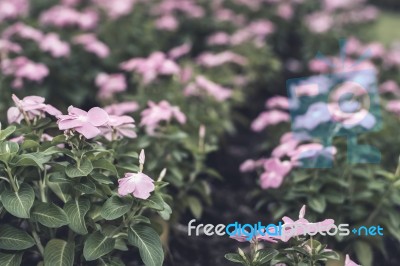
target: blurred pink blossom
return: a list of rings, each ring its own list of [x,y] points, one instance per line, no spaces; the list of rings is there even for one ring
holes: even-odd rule
[[[2,67],[2,71],[4,75],[11,75],[15,77],[15,79],[13,83],[13,87],[17,88],[21,88],[23,85],[23,79],[39,82],[43,80],[49,73],[48,68],[43,64],[34,62],[25,57],[21,56],[13,59],[7,59],[3,61],[1,67]]]
[[[171,106],[169,102],[163,100],[157,104],[151,101],[148,102],[148,108],[142,111],[141,116],[141,121],[140,125],[145,127],[148,134],[153,135],[161,122],[163,121],[170,122],[173,118],[177,120],[180,124],[186,123],[186,118],[185,114],[181,112],[180,108],[176,106]]]
[[[225,32],[216,32],[207,38],[207,44],[210,45],[228,45],[230,42],[230,35]]]
[[[168,52],[168,56],[172,59],[177,59],[189,53],[191,49],[191,44],[187,43],[186,43],[172,49]]]
[[[121,196],[125,196],[131,193],[135,197],[141,199],[146,199],[150,197],[150,193],[155,189],[154,181],[148,176],[141,172],[139,173],[126,173],[124,177],[118,180],[119,185],[118,190],[118,194]]]
[[[89,9],[84,11],[80,12],[73,8],[68,6],[57,5],[41,13],[39,21],[40,20],[41,24],[47,25],[51,25],[62,28],[65,27],[77,26],[84,30],[93,29],[97,24],[99,18],[97,12]]]
[[[68,43],[63,41],[60,39],[58,34],[54,33],[50,33],[45,35],[43,39],[41,40],[40,45],[41,50],[46,51],[52,54],[52,56],[57,58],[60,57],[65,57],[69,56],[70,52],[70,47]]]
[[[203,90],[205,91],[216,100],[220,102],[221,102],[231,97],[232,93],[233,92],[229,89],[215,83],[208,79],[203,76],[197,76],[195,82],[190,84],[185,88],[184,93],[187,96],[191,95],[195,95],[196,96],[201,95],[201,91],[199,90]]]
[[[400,88],[398,84],[393,80],[387,80],[379,86],[379,92],[382,93],[388,93],[399,94],[400,92]]]
[[[327,32],[330,28],[331,29],[334,23],[333,19],[331,14],[323,12],[316,12],[309,15],[305,18],[305,22],[310,31],[318,34]]]
[[[6,39],[0,39],[0,53],[7,54],[11,52],[16,53],[20,53],[22,50],[21,46],[19,44],[15,43],[12,42]]]
[[[386,105],[386,110],[390,112],[397,114],[395,115],[400,115],[400,100],[393,100],[389,101]]]
[[[265,111],[263,112],[252,122],[251,127],[253,131],[258,132],[262,131],[262,130],[271,125],[275,125],[282,122],[287,122],[291,119],[288,113],[277,110],[273,110],[271,111]]]
[[[122,16],[124,16],[130,14],[133,9],[135,4],[138,0],[115,0],[111,1],[107,0],[92,0],[92,2],[104,10],[108,16],[112,19],[116,19]]]
[[[110,51],[107,45],[97,39],[95,35],[91,33],[86,33],[88,34],[82,34],[74,37],[73,41],[76,45],[77,44],[83,45],[84,49],[89,52],[94,54],[100,58],[104,58],[108,56],[110,52]]]
[[[178,28],[179,24],[178,20],[172,15],[164,15],[155,21],[155,25],[157,29],[169,31],[174,31]]]
[[[24,39],[29,39],[34,41],[38,43],[42,40],[43,36],[43,33],[39,30],[30,26],[27,25],[21,22],[18,22],[14,24],[5,29],[3,33],[2,34],[2,38],[7,39],[9,39],[14,36],[17,36]]]
[[[14,19],[18,17],[26,16],[28,14],[29,10],[29,0],[1,0],[0,3],[0,22],[1,22],[8,19]]]
[[[256,160],[249,159],[245,161],[240,165],[240,172],[244,173],[247,172],[251,172],[255,170],[255,169],[260,167],[264,165],[265,159],[262,159]]]
[[[289,173],[292,168],[292,165],[290,161],[281,161],[280,159],[276,158],[270,158],[272,159],[267,159],[264,163],[264,172],[260,177],[260,184],[263,189],[273,188],[277,188],[281,186],[282,183],[285,176]]]
[[[121,92],[125,91],[127,86],[126,83],[125,78],[123,74],[111,74],[101,73],[96,76],[95,84],[99,87],[100,90],[98,94],[100,98],[110,98],[115,94],[113,93]]]
[[[71,106],[68,109],[68,115],[59,115],[57,123],[60,130],[74,130],[81,134],[88,139],[94,138],[101,133],[99,127],[103,126],[109,121],[109,117],[107,113],[102,109],[98,107],[94,107],[87,112],[75,107]]]
[[[245,65],[247,64],[247,60],[246,58],[235,53],[230,51],[226,51],[216,54],[214,54],[209,52],[205,52],[200,55],[197,59],[198,64],[208,67],[215,67],[228,63],[234,63],[240,65]]]
[[[110,115],[114,115],[119,116],[127,113],[131,113],[137,111],[139,108],[139,106],[137,102],[133,101],[129,101],[127,102],[123,102],[114,104],[104,107],[104,110]]]
[[[16,107],[12,107],[8,109],[7,115],[9,123],[20,123],[22,119],[32,120],[36,117],[44,117],[46,112],[47,113],[53,116],[57,116],[62,113],[51,105],[45,104],[45,100],[43,97],[35,96],[27,96],[21,100],[17,96],[13,94],[12,99]]]
[[[133,58],[120,64],[120,68],[126,71],[133,71],[137,72],[142,75],[144,84],[147,84],[153,81],[160,75],[171,75],[178,74],[180,70],[179,66],[173,61],[167,58],[165,54],[161,52],[154,52],[147,58]]]
[[[277,14],[280,17],[286,20],[290,20],[292,18],[294,11],[292,5],[288,3],[285,3],[278,5]]]
[[[289,108],[289,101],[287,97],[281,96],[273,96],[273,97],[267,100],[265,104],[266,108],[272,109],[274,108],[278,108],[286,110],[290,109]]]

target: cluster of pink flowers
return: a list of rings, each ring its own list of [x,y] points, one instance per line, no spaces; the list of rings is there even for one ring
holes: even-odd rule
[[[74,36],[73,42],[76,44],[82,45],[83,47],[87,52],[95,54],[96,56],[100,58],[104,58],[108,56],[110,52],[110,51],[107,45],[100,41],[99,41],[95,35],[91,33],[86,33],[88,34],[82,34],[75,37]]]
[[[1,0],[0,3],[0,22],[2,22],[8,19],[14,19],[18,17],[25,16],[28,14],[29,10],[29,1],[27,0]]]
[[[52,56],[56,58],[61,57],[68,57],[70,53],[70,47],[68,43],[61,40],[58,34],[54,33],[50,33],[45,35],[43,39],[41,40],[40,45],[41,50],[49,52]]]
[[[171,75],[178,74],[180,70],[179,66],[172,60],[167,57],[164,53],[160,52],[154,52],[147,58],[134,58],[124,62],[120,63],[120,68],[126,71],[133,71],[139,73],[143,78],[143,83],[147,84],[153,81],[160,75]]]
[[[231,97],[232,93],[232,91],[231,90],[220,85],[215,83],[203,76],[197,76],[194,82],[190,83],[186,86],[184,90],[184,94],[187,96],[197,96],[201,95],[201,90],[203,90],[209,95],[213,97],[216,101],[221,102]]]
[[[137,134],[132,130],[135,127],[133,118],[126,116],[109,115],[105,110],[98,107],[94,107],[87,112],[78,108],[71,106],[69,106],[67,115],[58,115],[58,126],[60,130],[73,130],[83,135],[85,138],[90,139],[102,134],[106,138],[111,141],[120,137],[135,138]]]
[[[127,86],[124,75],[122,74],[111,74],[101,73],[97,75],[95,82],[98,87],[99,87],[99,91],[98,96],[101,98],[110,98],[115,94],[113,93],[122,92],[126,90]]]
[[[65,5],[57,5],[43,12],[40,16],[40,22],[45,25],[52,25],[60,28],[76,26],[80,27],[83,30],[93,29],[97,24],[99,18],[97,13],[93,10],[88,9],[80,12],[75,9]]]
[[[146,132],[150,135],[154,135],[155,131],[159,126],[160,122],[164,121],[169,122],[174,118],[181,124],[186,123],[186,117],[177,106],[171,106],[169,102],[163,100],[157,104],[151,101],[148,102],[148,108],[142,111],[141,116],[141,121],[140,125],[146,127]]]
[[[21,100],[17,96],[13,94],[12,99],[14,102],[16,107],[10,107],[7,112],[8,122],[11,123],[20,123],[24,119],[30,121],[38,117],[44,117],[46,113],[53,116],[57,116],[61,114],[61,112],[51,105],[45,104],[45,100],[43,97],[35,96],[27,96]]]
[[[40,82],[49,74],[49,70],[45,65],[40,63],[36,63],[23,56],[20,56],[13,59],[6,59],[3,61],[1,66],[3,74],[9,76],[14,76],[15,78],[12,84],[13,88],[21,88],[24,83],[24,79],[32,81]]]

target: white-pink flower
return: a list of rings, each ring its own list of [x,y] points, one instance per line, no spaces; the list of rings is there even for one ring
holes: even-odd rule
[[[109,117],[107,113],[102,109],[98,107],[94,107],[87,112],[78,108],[71,106],[68,109],[68,115],[59,115],[57,123],[60,130],[74,130],[81,134],[88,139],[94,138],[101,133],[99,127],[103,126],[109,121]]]
[[[276,158],[269,158],[271,159],[267,159],[264,163],[264,172],[260,177],[260,184],[263,189],[273,188],[277,188],[280,187],[285,177],[291,170],[293,166],[291,162],[289,161],[281,161],[280,159]]]
[[[291,119],[288,113],[277,110],[273,110],[271,111],[265,111],[263,112],[252,122],[251,127],[253,131],[258,132],[262,131],[262,130],[271,125],[275,125],[282,122],[287,122]]]
[[[119,116],[127,113],[131,113],[137,111],[139,108],[139,106],[137,102],[133,101],[129,101],[125,102],[117,103],[104,107],[104,110],[110,115],[114,115]]]
[[[139,173],[126,173],[124,177],[118,180],[119,185],[118,190],[118,194],[121,196],[125,196],[131,193],[135,197],[141,199],[146,199],[150,197],[150,193],[155,189],[154,181],[148,176],[141,172]]]
[[[109,115],[109,119],[107,123],[104,125],[100,127],[100,129],[103,135],[106,139],[110,141],[125,137],[128,138],[136,138],[137,136],[135,131],[134,130],[135,127],[133,118],[129,116],[121,116]]]
[[[343,266],[362,266],[358,264],[357,264],[353,261],[351,260],[348,254],[346,254],[345,261],[345,265]]]
[[[9,123],[20,123],[22,119],[32,120],[36,117],[44,117],[46,112],[47,113],[53,116],[57,116],[61,114],[61,112],[49,104],[44,104],[45,100],[43,97],[35,96],[27,96],[21,100],[17,96],[13,94],[12,98],[16,106],[17,107],[12,107],[8,109],[7,115]]]

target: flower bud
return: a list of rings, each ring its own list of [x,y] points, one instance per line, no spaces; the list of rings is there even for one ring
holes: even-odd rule
[[[145,161],[145,154],[143,149],[142,149],[139,156],[139,163],[140,165],[144,165]]]

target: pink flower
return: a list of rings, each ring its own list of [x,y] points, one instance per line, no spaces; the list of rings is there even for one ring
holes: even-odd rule
[[[281,161],[277,158],[273,158],[266,160],[264,163],[264,168],[265,172],[261,175],[260,179],[261,187],[264,189],[272,188],[276,188],[280,187],[282,183],[285,176],[289,173],[292,168],[292,166],[291,162],[287,161]]]
[[[286,3],[284,3],[279,5],[277,11],[277,15],[286,20],[290,20],[292,18],[294,11],[293,13],[293,8],[290,4]]]
[[[286,113],[278,110],[274,110],[270,111],[265,111],[263,112],[252,122],[251,127],[253,131],[258,132],[262,131],[262,130],[271,125],[275,125],[282,122],[287,122],[291,119],[290,118],[289,114]]]
[[[362,266],[358,264],[357,264],[353,261],[351,260],[348,254],[346,254],[345,261],[345,265],[343,266]]]
[[[91,33],[86,33],[88,34],[82,34],[75,37],[74,36],[73,43],[83,45],[84,49],[89,52],[94,54],[100,58],[104,58],[108,56],[110,52],[109,49],[106,44],[105,44],[97,39],[95,35]]]
[[[125,78],[123,74],[111,74],[102,73],[98,74],[95,81],[96,85],[100,88],[99,95],[100,98],[110,98],[112,97],[114,93],[125,91],[127,86],[126,83]]]
[[[285,142],[276,147],[272,152],[272,156],[277,158],[281,158],[288,155],[288,154],[296,148],[299,143],[299,141],[295,139],[291,139],[291,140]]]
[[[201,95],[199,89],[201,89],[205,91],[215,99],[216,101],[221,102],[231,97],[232,93],[233,92],[229,89],[215,83],[208,79],[203,76],[200,76],[196,77],[195,83],[190,83],[184,90],[184,95],[188,96],[191,95],[197,95],[195,96]]]
[[[114,104],[104,107],[104,110],[110,115],[114,115],[119,116],[127,113],[131,113],[137,111],[139,108],[139,106],[137,102],[133,101],[129,101],[127,102],[123,102]]]
[[[156,79],[160,75],[170,75],[179,74],[180,70],[179,66],[173,61],[167,58],[165,54],[161,52],[154,52],[147,58],[133,58],[120,64],[120,68],[126,71],[134,71],[142,75],[144,84],[148,84]]]
[[[207,44],[210,45],[228,45],[230,42],[230,35],[225,32],[217,32],[207,38]]]
[[[73,26],[78,26],[83,30],[87,30],[96,27],[98,20],[98,14],[93,10],[87,10],[80,12],[73,8],[67,6],[57,5],[43,12],[40,16],[40,20],[41,24],[48,25],[52,25],[61,28]]]
[[[75,107],[71,106],[68,109],[68,115],[59,115],[57,122],[60,130],[74,130],[81,134],[88,139],[94,138],[101,133],[99,127],[105,125],[109,121],[109,117],[107,113],[102,109],[98,107],[94,107],[87,112]]]
[[[310,31],[314,33],[324,33],[331,29],[334,23],[333,19],[331,15],[331,14],[323,12],[316,12],[311,14],[306,17],[305,22]]]
[[[102,8],[111,19],[116,19],[123,16],[130,14],[137,0],[115,0],[111,1],[107,0],[92,0],[92,2]]]
[[[245,172],[251,172],[255,170],[255,169],[264,165],[265,159],[262,159],[256,160],[249,159],[245,161],[240,165],[240,172],[244,173]]]
[[[57,116],[61,114],[61,112],[52,106],[44,103],[45,99],[43,97],[35,96],[28,96],[20,100],[17,96],[13,94],[12,98],[16,106],[17,107],[10,107],[7,113],[9,123],[20,123],[23,118],[30,120],[32,120],[36,117],[44,117],[46,112],[47,113],[53,116]]]
[[[177,29],[179,25],[179,23],[177,19],[174,16],[170,15],[165,15],[155,21],[156,28],[160,30],[173,31]]]
[[[187,43],[186,43],[172,49],[168,52],[168,56],[173,59],[176,59],[181,57],[189,53],[191,49],[191,44]]]
[[[20,56],[13,59],[5,59],[2,63],[1,68],[2,66],[2,72],[6,75],[11,75],[15,77],[15,79],[12,85],[15,88],[21,88],[23,85],[23,79],[40,82],[49,74],[49,70],[45,65],[40,63],[36,63],[23,56]]]
[[[60,57],[65,57],[69,56],[70,52],[70,48],[68,43],[61,41],[58,34],[54,33],[50,33],[46,35],[45,35],[43,39],[41,40],[40,45],[40,49],[44,51],[51,52],[52,56],[57,58]]]
[[[29,1],[27,0],[3,0],[1,1],[0,2],[0,22],[1,22],[7,19],[15,19],[15,18],[27,15],[29,11]]]
[[[275,96],[267,100],[267,101],[265,105],[266,107],[271,109],[276,108],[284,109],[285,110],[289,109],[289,101],[287,97],[281,96]]]
[[[20,37],[24,39],[29,39],[39,43],[43,37],[43,33],[39,30],[25,24],[21,22],[18,22],[8,27],[2,34],[2,38],[6,39],[10,39],[11,37],[15,35]]]
[[[400,94],[400,89],[396,81],[392,80],[388,80],[386,81],[380,85],[379,90],[380,93],[387,93]]]
[[[202,65],[206,67],[214,67],[222,65],[228,63],[234,63],[240,65],[246,65],[248,60],[244,57],[230,51],[226,51],[216,54],[215,54],[208,52],[202,53],[197,59],[198,64]]]
[[[329,231],[334,225],[334,219],[325,219],[324,221],[315,223],[311,223],[306,219],[304,218],[306,207],[304,204],[299,213],[299,219],[295,221],[288,217],[283,217],[282,220],[284,221],[283,228],[285,231],[280,238],[282,241],[286,242],[292,237],[296,236],[303,235],[308,232],[308,233],[325,232]],[[307,230],[305,229],[307,226]]]
[[[142,173],[126,173],[124,177],[118,180],[119,185],[118,190],[118,194],[121,196],[125,196],[131,193],[135,197],[141,199],[146,199],[150,197],[150,193],[155,189],[154,181],[148,176]]]
[[[134,130],[135,127],[133,118],[128,116],[118,116],[110,115],[108,121],[104,126],[100,127],[100,129],[105,138],[110,141],[120,138],[126,137],[127,138],[136,138],[137,136]]]
[[[163,100],[157,104],[151,101],[148,102],[149,108],[145,109],[141,114],[142,119],[140,125],[146,127],[146,131],[151,135],[154,134],[155,130],[158,126],[161,121],[165,121],[169,122],[173,117],[181,124],[186,123],[186,116],[180,111],[179,107],[175,106],[171,106],[167,101]]]
[[[0,52],[6,54],[7,54],[11,52],[16,53],[20,53],[22,50],[21,46],[19,44],[15,43],[12,42],[6,39],[0,39]]]
[[[400,115],[400,100],[392,100],[388,102],[386,106],[386,110],[387,110],[392,113],[394,113],[398,115]]]

